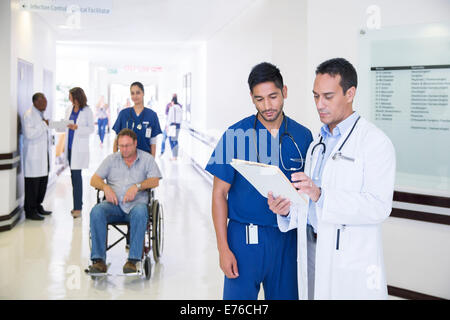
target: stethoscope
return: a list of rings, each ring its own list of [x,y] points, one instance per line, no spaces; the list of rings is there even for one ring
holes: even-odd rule
[[[288,132],[287,119],[283,111],[284,133],[280,136],[279,141],[279,151],[280,159],[283,169],[287,171],[296,171],[301,170],[304,164],[304,160],[297,144],[291,134]],[[296,168],[286,168],[283,161],[282,154],[282,145],[283,137],[286,136],[292,141],[300,156],[300,158],[290,158],[291,161],[300,163],[300,167]],[[257,161],[260,162],[260,160],[258,150],[256,143],[257,140],[256,135],[256,129],[258,112],[255,117],[255,119],[253,129],[254,140],[253,140],[257,157]]]
[[[130,110],[129,114],[128,119],[126,122],[126,128],[129,129],[134,130],[135,122],[134,120],[133,120],[131,128],[128,127],[128,124],[132,117],[133,117],[132,115],[132,111],[133,107],[131,107]],[[140,130],[142,129],[142,125],[140,121],[136,127],[139,131]]]
[[[361,117],[362,116],[358,116],[349,133],[343,142],[338,149],[336,153],[332,156],[332,160],[337,160],[342,159],[354,162],[356,160],[355,159],[348,157],[344,156],[341,151],[343,147],[351,135],[358,122]],[[322,146],[322,156],[324,156],[326,152],[326,146],[323,141],[323,137],[324,136],[320,135],[320,139],[318,143],[314,145],[311,151],[310,158],[310,163],[311,165],[310,172],[312,168],[312,159],[314,152],[317,147]]]

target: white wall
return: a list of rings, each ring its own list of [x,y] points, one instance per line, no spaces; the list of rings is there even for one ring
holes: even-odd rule
[[[3,0],[0,4],[0,70],[2,70],[0,77],[0,96],[4,97],[3,103],[0,106],[0,111],[2,115],[0,119],[0,134],[2,137],[2,143],[0,143],[0,153],[10,153],[16,151],[16,146],[13,142],[17,143],[17,139],[12,137],[16,127],[14,119],[17,115],[16,108],[13,103],[14,99],[12,92],[12,88],[11,79],[12,75],[11,56],[11,17],[10,4]],[[16,203],[15,199],[16,181],[16,169],[4,170],[0,171],[0,198],[0,216],[9,215],[15,207]]]
[[[200,43],[195,48],[193,52],[185,57],[180,63],[180,67],[177,82],[180,86],[178,93],[179,97],[181,97],[183,76],[188,73],[191,73],[191,126],[201,131],[206,131],[206,117],[207,113],[206,104],[206,93],[208,90],[208,85],[206,79],[206,73],[207,49],[205,43]],[[182,104],[185,109],[184,101],[180,100],[178,101]]]
[[[19,58],[33,64],[33,72],[34,76],[33,87],[34,92],[43,91],[43,74],[44,68],[55,73],[55,38],[53,30],[38,16],[30,12],[19,10],[19,0],[13,0],[9,5],[1,4],[5,6],[5,10],[2,9],[2,14],[6,15],[10,12],[10,26],[1,27],[6,33],[9,29],[9,36],[2,37],[2,44],[10,48],[10,55],[9,59],[2,59],[2,63],[9,62],[11,73],[7,87],[11,87],[8,95],[11,100],[11,105],[10,122],[5,129],[2,125],[2,130],[9,130],[8,136],[10,135],[12,139],[5,139],[0,148],[5,148],[9,150],[15,149],[17,144],[16,133],[17,128],[15,119],[17,107],[17,62]],[[3,40],[8,38],[12,40],[9,42]],[[30,101],[30,106],[32,105],[32,101]],[[9,20],[5,20],[5,24]]]
[[[303,75],[306,71],[306,52],[304,48],[306,37],[306,2],[295,0],[272,1],[268,0],[258,0],[227,26],[215,34],[207,43],[207,130],[222,132],[230,125],[245,117],[257,112],[251,101],[247,82],[248,76],[253,66],[264,61],[273,63],[279,67],[288,88],[288,98],[285,103],[285,112],[302,123],[302,103],[305,99],[304,94],[305,79]]]
[[[43,89],[43,73],[44,69],[51,71],[55,77],[56,65],[56,41],[54,32],[38,15],[31,12],[20,10],[18,7],[18,0],[12,1],[12,54],[12,77],[11,81],[12,85],[12,93],[16,100],[17,94],[17,59],[21,59],[33,64],[33,71],[34,77],[33,86],[33,92],[41,92]],[[30,108],[33,102],[30,101]],[[13,102],[17,105],[17,101]]]
[[[0,153],[8,153],[16,150],[14,142],[17,140],[11,141],[12,129],[10,124],[12,121],[14,113],[16,114],[13,103],[14,99],[11,82],[12,72],[11,56],[12,52],[11,47],[11,15],[10,4],[5,1],[0,3],[0,63],[0,70],[2,70],[0,77],[0,96],[6,98],[0,106],[1,113],[4,115],[0,128],[0,135],[4,137],[3,141],[0,145]]]
[[[0,79],[0,86],[5,100],[1,105],[0,133],[3,137],[0,146],[0,153],[7,153],[16,151],[17,141],[17,83],[18,79],[17,64],[19,58],[33,64],[34,73],[33,92],[43,91],[43,74],[44,68],[55,73],[55,41],[54,32],[36,15],[19,9],[19,0],[1,1],[0,18],[2,24],[0,28],[1,36],[0,60],[2,65]],[[0,213],[10,214],[18,205],[16,199],[16,169],[1,172]],[[33,102],[30,101],[30,108]]]
[[[257,1],[230,24],[213,36],[207,43],[207,90],[206,94],[207,110],[207,122],[206,126],[208,131],[218,130],[219,134],[232,124],[256,111],[251,102],[247,81],[250,70],[256,64],[263,61],[270,61],[272,57],[272,32],[270,23],[265,23],[268,19],[268,1]]]

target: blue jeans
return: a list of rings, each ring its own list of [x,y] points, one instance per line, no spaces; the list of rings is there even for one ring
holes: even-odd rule
[[[176,136],[174,137],[169,137],[170,147],[171,145],[172,153],[173,157],[178,157],[178,147],[179,149],[178,139],[181,125],[179,124],[172,123],[171,125],[176,125]]]
[[[104,201],[94,206],[90,214],[90,227],[92,247],[91,260],[95,260],[100,259],[106,262],[107,230],[107,224],[117,222],[129,222],[130,247],[128,260],[140,260],[142,259],[145,231],[147,227],[148,215],[147,204],[141,203],[135,205],[131,210],[129,214],[125,213],[120,207],[111,203]]]
[[[71,168],[71,178],[73,190],[73,210],[82,210],[82,197],[83,193],[82,184],[82,174],[81,169],[79,170],[72,170]],[[68,149],[69,165],[70,167],[71,161],[71,149]]]
[[[108,123],[108,118],[99,118],[98,121],[98,132],[101,142],[103,143],[104,138],[105,134],[105,130]]]
[[[165,142],[167,138],[167,131],[168,130],[164,129],[163,134],[161,148],[161,155],[164,154],[165,150]]]

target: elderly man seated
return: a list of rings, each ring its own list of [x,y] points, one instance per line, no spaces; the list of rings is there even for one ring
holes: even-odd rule
[[[128,259],[123,268],[123,273],[137,273],[136,263],[142,258],[144,239],[148,218],[147,204],[148,200],[148,194],[145,190],[157,187],[161,178],[161,173],[152,155],[137,148],[137,136],[132,130],[124,129],[119,132],[117,139],[120,151],[108,156],[102,163],[91,179],[91,186],[104,191],[106,200],[94,206],[90,214],[90,226],[92,245],[91,259],[93,263],[89,268],[90,273],[103,273],[107,272],[106,259],[107,224],[115,222],[129,222],[130,246]]]

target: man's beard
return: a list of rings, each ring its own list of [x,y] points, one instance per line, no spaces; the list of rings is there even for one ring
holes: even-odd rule
[[[270,110],[263,112],[259,112],[259,113],[263,119],[267,122],[273,122],[278,120],[280,116],[280,115],[283,111],[283,106],[282,106],[279,111],[275,116],[273,119],[269,119],[265,117],[264,113],[271,112],[276,112],[276,110]]]

